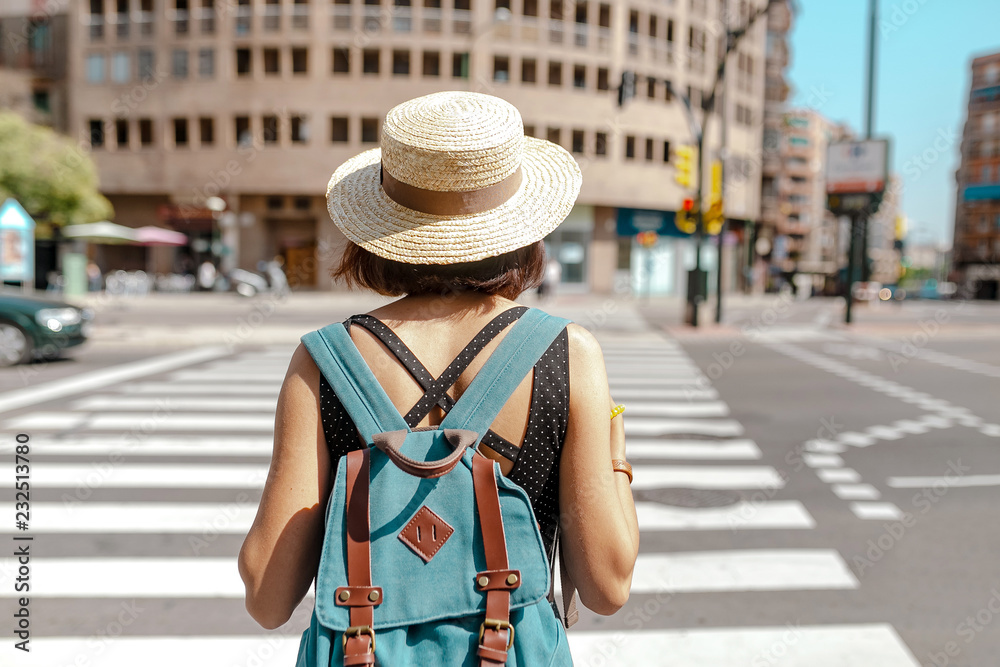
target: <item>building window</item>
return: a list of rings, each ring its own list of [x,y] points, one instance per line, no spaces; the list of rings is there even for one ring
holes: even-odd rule
[[[663,141],[663,163],[670,163],[670,141]]]
[[[548,66],[548,84],[551,86],[562,86],[562,63],[558,62],[550,62]]]
[[[115,83],[127,83],[131,77],[131,61],[129,52],[119,51],[113,54],[111,60],[111,80]]]
[[[280,52],[278,48],[264,48],[262,52],[264,75],[276,75],[280,74]]]
[[[116,146],[120,149],[128,149],[129,145],[129,125],[127,119],[118,119],[115,121],[116,139]]]
[[[379,49],[365,49],[363,52],[363,68],[362,70],[364,74],[379,74],[380,68]]]
[[[599,4],[598,21],[598,26],[601,28],[610,28],[610,23],[611,9],[609,4]]]
[[[392,56],[392,69],[393,75],[408,76],[410,72],[410,52],[405,50],[394,50]]]
[[[139,140],[141,147],[147,147],[152,146],[154,142],[153,121],[147,118],[138,119]]]
[[[251,30],[253,10],[250,4],[250,0],[237,0],[234,28],[236,36],[244,36],[249,34]]]
[[[652,77],[647,77],[647,99],[656,99],[656,92],[657,80]]]
[[[175,147],[188,147],[188,122],[186,118],[173,118],[174,144]]]
[[[537,0],[523,0],[523,4],[522,7],[523,11],[523,15],[529,17],[538,17],[538,4]]]
[[[498,82],[505,83],[509,82],[509,73],[510,65],[509,58],[505,56],[494,56],[493,71],[493,81]]]
[[[441,27],[442,23],[441,18],[441,0],[424,0],[423,21],[422,26],[424,33],[432,33],[436,34],[441,32]]]
[[[422,72],[424,77],[436,77],[440,76],[440,54],[436,51],[424,51],[423,53]]]
[[[673,19],[668,19],[666,27],[666,40],[668,43],[668,48],[672,47],[672,44],[674,40],[674,23]]]
[[[654,158],[654,140],[648,137],[645,141],[645,159],[648,161],[652,161]]]
[[[293,207],[297,210],[303,211],[307,211],[311,210],[312,202],[312,198],[305,196],[299,196],[294,198],[293,203]]]
[[[635,159],[635,136],[626,136],[625,153],[625,159]]]
[[[150,49],[139,49],[137,53],[137,67],[140,80],[152,79],[155,72],[155,64],[154,51]]]
[[[597,132],[595,136],[595,154],[598,156],[607,156],[607,134],[603,132]]]
[[[268,196],[266,200],[266,208],[269,210],[282,210],[284,207],[284,197],[280,196]]]
[[[136,18],[136,23],[139,23],[139,31],[141,36],[151,36],[153,33],[154,22],[153,24],[154,14],[153,0],[140,0],[139,4],[140,8],[138,16]]]
[[[309,28],[309,11],[308,0],[294,0],[292,11],[292,29],[305,30]]]
[[[215,30],[215,21],[214,0],[201,0],[200,19],[200,29],[202,34],[214,34]]]
[[[200,48],[198,54],[198,64],[199,76],[202,78],[212,78],[214,75],[214,49],[210,48]]]
[[[263,29],[271,32],[280,30],[281,9],[280,0],[265,0],[265,5],[263,15]]]
[[[571,147],[574,154],[584,154],[584,130],[572,130],[572,142]]]
[[[86,78],[89,83],[99,84],[105,82],[105,56],[102,54],[88,54],[86,60]]]
[[[279,118],[275,115],[266,115],[262,117],[263,129],[263,142],[266,144],[277,144],[279,141]]]
[[[32,90],[32,104],[35,109],[44,113],[51,113],[51,107],[49,91],[45,90]]]
[[[599,68],[597,75],[597,89],[600,91],[607,91],[610,89],[609,80],[609,72],[607,68]]]
[[[104,35],[105,16],[104,13],[104,0],[90,0],[89,32],[89,36],[92,41],[99,41],[103,39]]]
[[[189,30],[189,4],[188,0],[175,0],[174,20],[175,26],[175,34],[179,36],[188,34]]]
[[[582,65],[574,65],[573,82],[574,88],[581,89],[586,88],[586,67]]]
[[[331,143],[347,143],[349,140],[349,126],[347,117],[331,117]]]
[[[235,138],[237,146],[247,146],[252,144],[253,139],[250,127],[250,120],[249,116],[236,116],[234,120]]]
[[[332,72],[340,74],[349,74],[350,70],[350,51],[348,47],[333,48],[333,67]]]
[[[671,80],[665,80],[665,92],[664,96],[667,103],[671,102],[673,97],[672,84]]]
[[[210,117],[201,117],[199,120],[199,137],[201,146],[212,146],[214,143],[214,119]]]
[[[452,77],[455,78],[468,79],[468,64],[469,54],[466,52],[452,54]]]
[[[536,129],[534,125],[524,125],[523,127],[524,131],[524,135],[528,137],[535,137]]]
[[[296,47],[291,49],[292,65],[292,74],[304,74],[308,72],[308,49],[304,47]]]
[[[557,144],[561,144],[561,132],[560,128],[552,127],[548,127],[546,133],[546,137],[547,141]]]
[[[251,73],[251,67],[252,63],[251,52],[250,48],[238,48],[236,51],[236,71],[238,76],[249,76]]]
[[[378,119],[369,117],[361,119],[361,139],[362,143],[378,143]]]
[[[521,79],[522,83],[529,83],[533,84],[536,83],[537,77],[537,64],[536,59],[526,58],[521,61]]]
[[[290,119],[291,142],[299,144],[306,143],[308,138],[308,126],[307,119],[301,115],[293,115]]]
[[[172,76],[176,79],[186,79],[188,76],[188,51],[183,49],[175,49],[172,53]]]
[[[103,122],[98,119],[89,119],[88,124],[89,128],[90,144],[92,148],[104,148],[104,129]]]

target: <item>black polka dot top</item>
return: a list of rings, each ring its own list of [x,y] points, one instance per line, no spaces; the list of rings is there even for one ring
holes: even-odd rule
[[[520,445],[508,441],[490,430],[481,443],[514,463],[507,477],[521,486],[529,497],[547,552],[551,553],[559,515],[558,484],[560,455],[567,428],[569,404],[568,330],[563,329],[534,367],[530,413],[524,440]],[[479,352],[497,335],[527,311],[527,307],[519,306],[503,312],[487,324],[451,363],[439,378],[434,378],[391,329],[371,315],[354,315],[343,322],[346,329],[355,324],[365,327],[380,339],[425,390],[425,394],[403,418],[412,429],[438,404],[446,414],[456,402],[446,393]],[[334,473],[340,457],[362,446],[353,422],[325,377],[321,375],[319,392],[323,432],[329,449]]]

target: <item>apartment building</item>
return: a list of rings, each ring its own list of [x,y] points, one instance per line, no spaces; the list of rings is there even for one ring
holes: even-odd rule
[[[156,224],[185,232],[192,242],[184,248],[109,247],[104,257],[122,267],[173,271],[214,258],[225,268],[254,268],[258,261],[281,256],[296,288],[332,289],[328,276],[344,240],[325,211],[325,186],[333,169],[353,154],[377,146],[381,120],[392,105],[416,96],[447,89],[473,90],[500,96],[520,108],[527,134],[558,142],[577,156],[584,171],[584,186],[575,210],[547,241],[563,265],[564,288],[606,292],[629,289],[642,275],[646,250],[637,247],[634,231],[652,228],[660,232],[651,288],[662,293],[684,290],[683,273],[693,263],[691,239],[674,225],[674,213],[691,193],[674,183],[674,147],[692,142],[679,92],[687,95],[700,117],[723,43],[726,11],[734,22],[751,15],[749,2],[700,0],[614,2],[538,0],[73,0],[68,4],[68,112],[65,127],[96,160],[103,190],[116,208],[116,222],[132,226]],[[731,57],[725,104],[730,172],[726,202],[733,262],[759,214],[761,122],[763,116],[765,24],[761,20]],[[619,109],[617,87],[624,70],[636,73],[636,97]],[[719,118],[714,119],[706,144],[714,155],[719,145]],[[714,267],[714,249],[706,247],[703,262]]]
[[[953,266],[958,281],[965,284],[978,298],[1000,300],[1000,166],[1000,52],[976,58],[971,62],[971,79],[967,114],[961,146],[961,162],[956,174],[957,190],[953,245]]]

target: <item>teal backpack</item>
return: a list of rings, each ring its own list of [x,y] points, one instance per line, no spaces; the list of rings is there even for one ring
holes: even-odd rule
[[[296,667],[332,667],[347,665],[482,667],[559,667],[573,665],[563,624],[550,601],[551,571],[527,493],[500,473],[498,465],[475,449],[509,397],[568,322],[531,308],[517,320],[438,428],[410,429],[368,367],[342,323],[334,323],[300,338],[369,446],[341,457],[326,513],[326,529],[315,587],[315,605],[310,625],[302,635]]]

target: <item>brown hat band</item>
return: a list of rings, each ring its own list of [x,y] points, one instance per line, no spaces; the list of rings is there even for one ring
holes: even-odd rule
[[[436,215],[460,215],[481,213],[497,207],[508,201],[518,191],[522,178],[521,166],[504,180],[480,189],[458,192],[429,190],[416,187],[402,182],[396,179],[380,165],[380,181],[382,188],[388,197],[402,206],[425,213]]]

